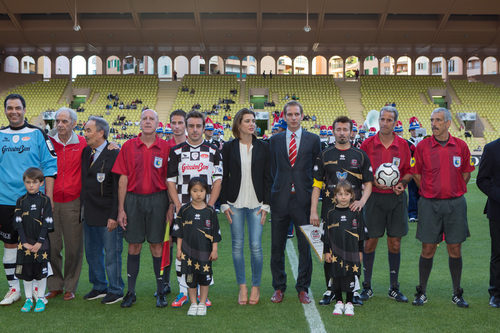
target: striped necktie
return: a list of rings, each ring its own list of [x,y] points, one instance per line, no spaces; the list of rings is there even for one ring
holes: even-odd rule
[[[92,166],[94,162],[94,158],[96,151],[96,149],[92,149],[92,151],[90,157],[90,166]]]
[[[293,133],[291,134],[291,138],[289,146],[289,160],[292,167],[294,167],[294,165],[296,161],[297,154],[297,150],[296,139],[295,140],[296,135],[297,134]]]

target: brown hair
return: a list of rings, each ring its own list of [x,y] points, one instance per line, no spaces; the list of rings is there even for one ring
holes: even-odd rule
[[[238,111],[233,119],[232,132],[235,138],[240,138],[240,133],[239,128],[243,119],[244,115],[249,114],[253,115],[253,116],[255,120],[255,112],[246,108],[244,108]]]
[[[287,108],[289,108],[291,106],[298,106],[300,110],[300,114],[302,115],[304,113],[303,108],[303,106],[299,102],[295,100],[291,100],[285,104],[283,109],[284,115],[286,118]]]
[[[205,125],[205,119],[202,113],[198,111],[194,110],[193,110],[189,112],[186,117],[186,124],[187,126],[187,121],[191,118],[200,118],[202,121],[202,125],[204,129]]]
[[[343,190],[351,194],[351,204],[355,199],[355,194],[353,189],[351,183],[346,180],[342,180],[338,182],[334,190],[334,197],[341,191],[339,190]]]
[[[31,167],[24,172],[23,176],[23,180],[24,182],[27,178],[33,180],[38,180],[41,182],[45,181],[44,180],[44,176],[43,173],[39,168]]]
[[[346,116],[340,116],[336,118],[333,123],[333,128],[335,131],[335,127],[336,123],[349,123],[351,132],[353,128],[353,124],[351,119]]]

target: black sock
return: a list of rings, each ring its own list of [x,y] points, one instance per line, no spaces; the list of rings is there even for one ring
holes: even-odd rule
[[[398,283],[398,279],[400,263],[400,253],[394,253],[388,252],[389,267],[390,273],[390,284],[391,288],[393,287],[397,287]]]
[[[163,282],[168,285],[170,284],[170,276],[171,268],[174,263],[172,260],[173,259],[173,255],[172,253],[173,249],[171,246],[170,253],[170,265],[167,266],[164,271]]]
[[[157,288],[157,294],[159,295],[163,293],[163,278],[160,274],[161,266],[161,256],[159,257],[153,257],[155,256],[152,257],[153,261],[153,265],[154,273],[156,278]]]
[[[363,267],[364,273],[364,282],[369,286],[367,287],[371,287],[371,282],[373,267],[375,255],[375,251],[371,253],[364,253],[363,256],[363,263],[364,269]]]
[[[449,257],[449,267],[451,275],[453,285],[453,289],[455,293],[460,287],[462,268],[462,257],[456,258]]]
[[[338,302],[343,302],[342,292],[341,289],[337,289],[336,291],[335,289],[335,301]]]
[[[352,303],[353,301],[353,297],[354,293],[352,292],[347,292],[346,295],[346,303],[350,303],[348,302]]]
[[[325,262],[324,265],[324,272],[326,285],[326,289],[329,290],[331,289],[329,284],[330,280],[329,272],[330,270],[330,265],[333,265],[330,263]]]
[[[127,262],[127,266],[128,288],[128,292],[130,292],[134,293],[135,292],[135,288],[137,277],[139,272],[140,260],[140,254],[135,255],[129,254],[128,255]]]
[[[420,255],[419,266],[419,283],[423,293],[425,293],[427,284],[432,268],[433,262],[433,258],[425,258],[421,256]]]

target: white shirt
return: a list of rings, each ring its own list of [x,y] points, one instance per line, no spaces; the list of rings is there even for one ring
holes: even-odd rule
[[[300,143],[302,135],[302,127],[301,127],[295,132],[290,131],[287,127],[286,134],[286,148],[288,153],[289,153],[289,149],[291,138],[292,133],[295,133],[295,138],[296,142],[297,152],[298,153],[300,145]]]
[[[227,202],[237,208],[245,208],[254,209],[260,206],[265,212],[270,212],[270,208],[269,205],[264,205],[263,202],[259,202],[253,185],[251,169],[252,159],[252,155],[253,145],[250,146],[250,149],[247,148],[247,145],[240,142],[239,145],[240,150],[241,172],[241,180],[239,192],[235,203]],[[220,209],[224,212],[229,208],[227,204],[223,204]]]

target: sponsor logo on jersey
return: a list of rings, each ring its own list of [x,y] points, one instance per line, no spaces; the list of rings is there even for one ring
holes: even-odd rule
[[[339,160],[345,160],[345,155],[341,154],[339,158]]]
[[[155,156],[154,160],[154,164],[155,168],[161,168],[163,164],[163,158],[156,156]]]
[[[30,211],[31,209],[32,211],[37,209],[37,208],[36,204],[32,204],[30,207]]]
[[[197,215],[196,213],[194,219],[196,220],[200,220],[200,214],[197,213]]]
[[[200,157],[200,153],[198,152],[191,152],[191,157],[189,158],[193,161],[195,161],[199,160]]]
[[[344,180],[346,180],[347,176],[347,172],[343,172],[337,171],[336,174],[337,178],[339,181]]]
[[[205,227],[207,228],[211,228],[211,220],[205,220]]]
[[[314,171],[318,171],[318,169],[319,169],[317,165],[314,165],[313,169]]]
[[[350,166],[355,168],[359,166],[359,164],[358,160],[354,159],[352,159],[350,163],[352,165]]]
[[[21,139],[23,141],[28,141],[32,138],[30,136],[26,136]]]
[[[181,159],[189,159],[189,153],[184,153],[184,151],[181,155]]]
[[[47,145],[50,151],[54,151],[54,148],[51,141],[49,140],[51,139],[47,139],[46,142]]]
[[[183,164],[181,168],[182,172],[182,173],[192,170],[200,172],[204,170],[208,170],[209,167],[208,166],[203,164],[204,163],[199,163],[197,164]]]
[[[396,157],[393,157],[393,159],[392,164],[399,168],[400,164],[400,158]]]
[[[347,221],[347,217],[344,215],[343,214],[340,218],[341,222],[346,222]]]
[[[12,138],[13,143],[18,143],[20,138],[19,135],[14,135]]]
[[[208,158],[209,156],[209,154],[203,153],[201,154],[201,158]]]
[[[9,138],[7,137],[3,137],[2,141],[5,142],[9,142]]]
[[[461,157],[459,156],[453,156],[453,165],[457,168],[459,168],[461,165]]]
[[[13,147],[3,146],[2,149],[2,153],[11,152],[15,152],[22,153],[26,151],[30,151],[30,147],[26,147],[23,145],[19,146],[21,147]]]

